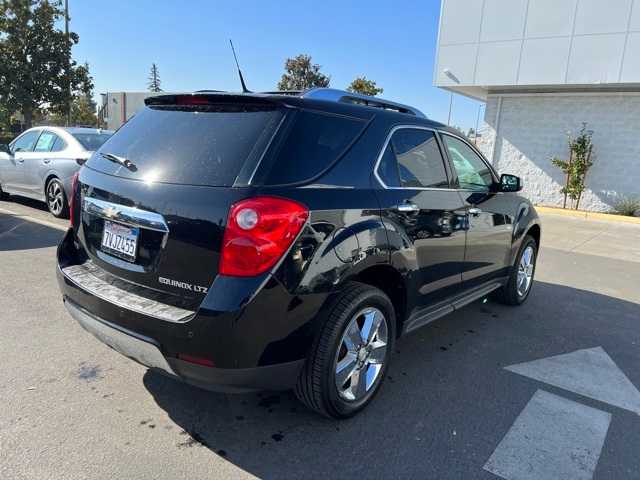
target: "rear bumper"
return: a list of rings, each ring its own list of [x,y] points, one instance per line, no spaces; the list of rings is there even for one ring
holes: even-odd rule
[[[234,393],[262,390],[285,390],[293,387],[305,360],[253,368],[227,369],[208,367],[193,364],[174,358],[167,358],[162,354],[160,345],[154,340],[121,327],[91,314],[67,298],[64,303],[70,315],[87,331],[103,343],[125,356],[149,368],[192,385],[209,390]]]
[[[88,265],[89,259],[70,229],[58,248],[57,278],[64,302],[71,316],[98,339],[124,355],[148,367],[186,382],[209,390],[233,392],[289,389],[295,385],[312,340],[311,322],[317,310],[308,300],[300,301],[274,279],[240,279],[218,276],[201,306],[184,317],[179,308],[171,307],[163,297],[150,297],[143,287],[127,286],[127,281],[102,277],[94,278],[91,268],[74,268]],[[210,361],[213,366],[206,366],[181,360],[185,355]]]

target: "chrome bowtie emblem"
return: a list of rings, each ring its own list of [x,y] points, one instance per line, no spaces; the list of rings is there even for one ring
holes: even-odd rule
[[[108,207],[103,210],[103,215],[108,218],[114,218],[118,213],[119,212],[117,208],[113,207]]]

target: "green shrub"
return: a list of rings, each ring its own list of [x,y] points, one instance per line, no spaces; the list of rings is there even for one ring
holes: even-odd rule
[[[635,211],[640,211],[640,198],[623,198],[614,205],[613,209],[613,213],[621,215],[630,216],[634,216]]]

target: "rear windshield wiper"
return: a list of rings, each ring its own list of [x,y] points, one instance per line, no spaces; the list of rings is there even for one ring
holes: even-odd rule
[[[132,171],[136,171],[137,167],[129,160],[123,157],[118,156],[110,153],[106,153],[100,152],[100,155],[104,158],[108,160],[119,164],[123,166]]]

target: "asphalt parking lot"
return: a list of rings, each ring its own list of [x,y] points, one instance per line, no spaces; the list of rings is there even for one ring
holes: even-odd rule
[[[507,308],[489,300],[477,302],[400,340],[383,391],[363,414],[344,422],[328,421],[305,410],[290,393],[234,395],[208,393],[151,373],[94,340],[66,314],[55,281],[55,249],[67,222],[54,219],[36,202],[0,202],[0,349],[2,360],[0,374],[0,479],[218,478],[412,478],[465,479],[587,478],[606,479],[640,478],[640,323],[640,226],[548,215],[543,217],[543,245],[531,298],[523,308]]]

